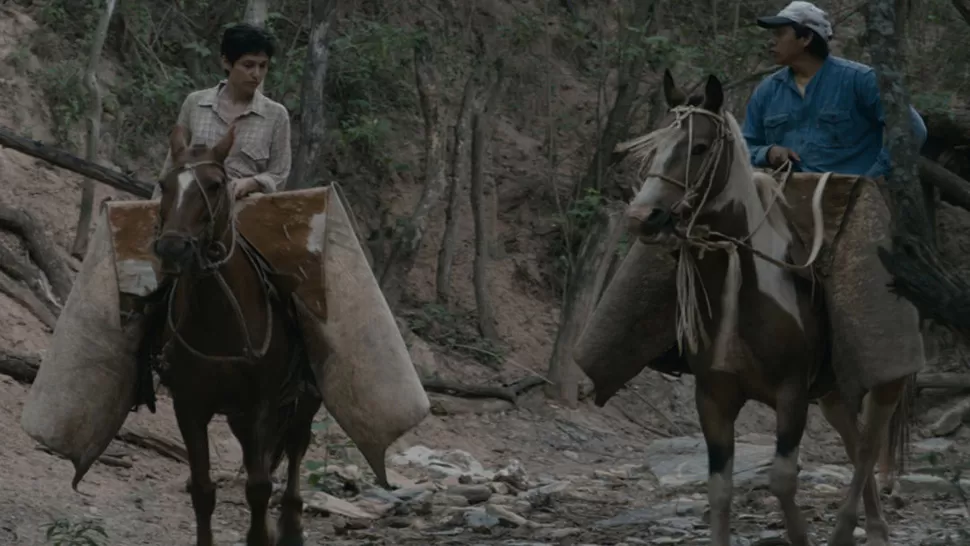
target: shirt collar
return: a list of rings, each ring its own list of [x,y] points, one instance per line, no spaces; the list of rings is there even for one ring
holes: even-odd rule
[[[217,104],[219,95],[223,90],[227,84],[227,80],[223,79],[216,85],[203,94],[198,103],[201,106],[206,106],[215,108]],[[266,97],[257,89],[249,105],[243,114],[254,113],[266,118]]]

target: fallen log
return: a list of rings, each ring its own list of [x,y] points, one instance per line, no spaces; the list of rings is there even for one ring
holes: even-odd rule
[[[130,429],[123,429],[117,436],[118,439],[128,444],[143,448],[152,450],[168,458],[181,463],[188,464],[188,457],[186,449],[182,446],[171,441],[151,433],[141,431],[137,432]]]
[[[31,214],[26,211],[0,205],[0,228],[10,231],[21,237],[26,244],[31,258],[40,268],[48,278],[54,295],[58,300],[59,305],[64,303],[70,293],[73,282],[69,267],[66,262],[62,260],[56,246],[45,233],[40,224]]]
[[[423,378],[421,382],[426,391],[436,393],[469,398],[494,398],[515,403],[517,398],[516,393],[506,387],[468,385],[432,378]]]
[[[35,316],[46,326],[52,331],[55,327],[57,319],[53,312],[32,292],[24,286],[13,280],[5,274],[0,273],[0,293],[2,293],[31,312]]]
[[[961,390],[966,389],[970,390],[970,374],[946,373],[927,373],[918,375],[916,385],[918,389],[957,389]]]
[[[924,157],[919,157],[918,161],[920,178],[925,183],[929,183],[940,189],[941,198],[956,206],[970,210],[970,183],[940,164]]]
[[[82,159],[67,152],[34,140],[19,136],[8,128],[0,126],[0,147],[7,147],[76,173],[141,198],[150,198],[152,193],[153,185],[133,178],[117,171],[104,167],[96,163]]]
[[[42,359],[38,356],[25,353],[11,352],[0,349],[0,374],[8,376],[20,382],[29,384],[33,382],[35,378]]]

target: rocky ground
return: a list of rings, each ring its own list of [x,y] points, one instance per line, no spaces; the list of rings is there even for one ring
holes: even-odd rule
[[[706,453],[699,435],[662,437],[617,418],[616,407],[567,410],[548,405],[538,395],[528,397],[515,409],[481,415],[432,416],[395,446],[388,459],[393,490],[374,487],[370,471],[334,424],[321,415],[304,473],[306,543],[317,545],[563,545],[706,544],[709,538],[705,484]],[[106,544],[119,546],[193,544],[194,524],[189,497],[184,490],[187,466],[152,449],[118,441],[109,448],[110,459],[96,465],[74,493],[70,488],[71,464],[41,450],[19,429],[19,413],[27,387],[0,376],[0,451],[4,478],[0,482],[0,539],[9,545],[43,545],[43,525],[60,520],[76,525],[93,520],[107,532]],[[899,481],[898,496],[883,496],[895,546],[970,544],[966,497],[970,482],[957,472],[966,462],[969,431],[962,429],[950,437],[915,439],[907,472]],[[745,545],[784,535],[780,513],[766,486],[774,438],[761,432],[748,432],[738,437],[733,521],[738,544]],[[813,407],[801,468],[799,499],[818,545],[824,543],[851,475],[843,453]],[[237,474],[242,454],[221,420],[211,427],[213,472],[219,486],[215,523],[217,544],[242,544],[248,517],[244,496],[244,477]],[[164,398],[157,414],[134,414],[125,427],[133,435],[179,441],[170,406]],[[769,431],[773,423],[747,408],[749,427]]]

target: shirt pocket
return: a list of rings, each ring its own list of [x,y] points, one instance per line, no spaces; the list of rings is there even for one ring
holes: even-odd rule
[[[270,144],[264,140],[258,140],[254,142],[248,142],[241,147],[239,157],[251,172],[250,176],[267,171],[270,155]]]
[[[780,145],[783,141],[784,137],[790,126],[791,116],[787,113],[779,113],[765,116],[763,122],[765,132],[766,142],[769,145],[776,144]]]
[[[822,148],[843,148],[853,145],[858,137],[857,132],[850,113],[848,109],[837,108],[820,110],[813,141],[815,145]]]

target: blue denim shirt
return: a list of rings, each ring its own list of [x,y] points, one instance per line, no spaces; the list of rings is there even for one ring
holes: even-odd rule
[[[743,134],[751,153],[752,165],[767,167],[767,152],[771,145],[787,147],[798,153],[802,161],[793,161],[793,170],[805,172],[833,172],[876,177],[889,175],[891,164],[887,149],[883,145],[883,131],[885,119],[874,69],[866,65],[830,55],[806,87],[804,99],[800,94],[790,69],[785,67],[763,80],[755,90],[748,104],[743,127]],[[927,137],[926,125],[914,108],[910,107],[911,119],[918,146],[922,147]]]

